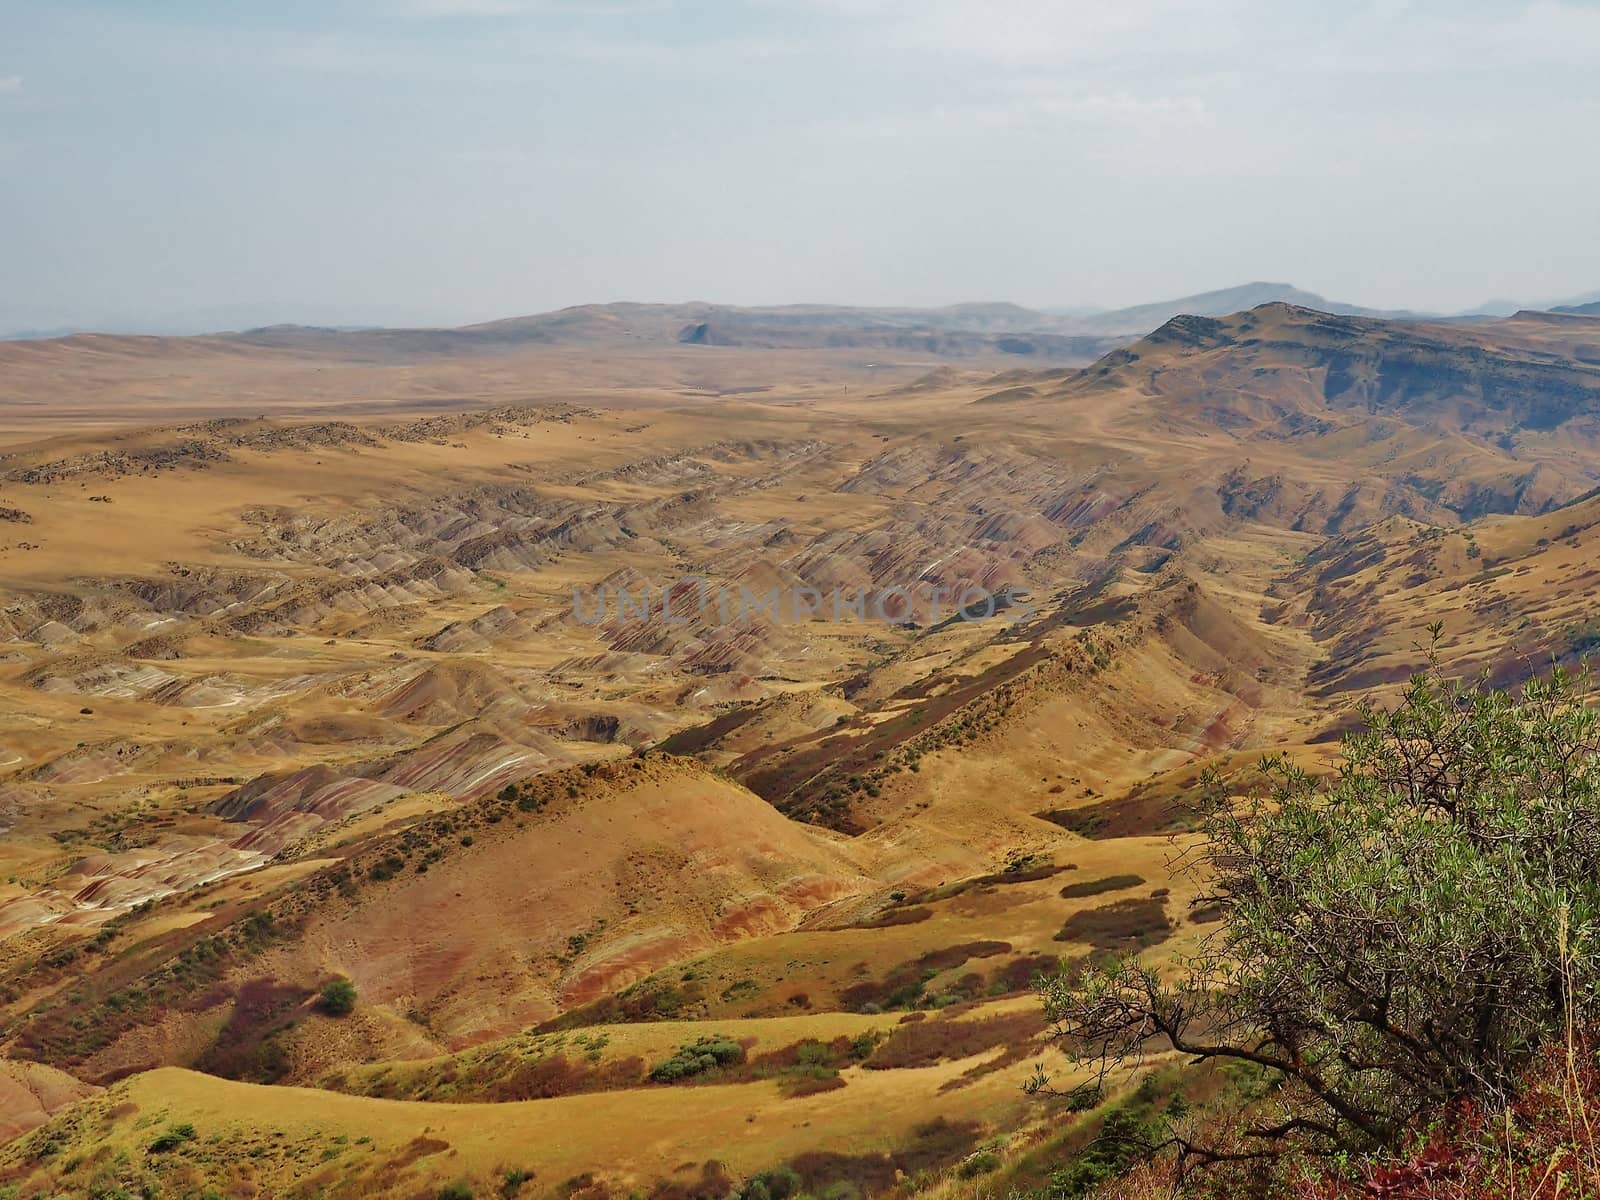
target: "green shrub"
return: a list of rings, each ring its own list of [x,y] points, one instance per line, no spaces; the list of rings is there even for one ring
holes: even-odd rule
[[[972,1155],[962,1161],[958,1169],[958,1175],[963,1179],[971,1179],[996,1170],[1001,1164],[1000,1156],[992,1151],[984,1151]]]
[[[770,1170],[761,1172],[751,1177],[738,1192],[738,1200],[792,1200],[803,1195],[803,1179],[793,1168],[786,1165]]]
[[[355,1006],[357,995],[356,988],[350,980],[341,978],[329,982],[321,989],[319,1005],[328,1015],[337,1017],[348,1015]]]
[[[726,1037],[714,1036],[699,1039],[695,1043],[683,1045],[672,1056],[658,1064],[651,1072],[650,1078],[657,1082],[672,1082],[697,1075],[710,1070],[743,1062],[745,1058],[744,1046]]]
[[[1079,1200],[1092,1194],[1105,1182],[1123,1173],[1129,1165],[1144,1154],[1156,1132],[1148,1124],[1130,1110],[1118,1108],[1108,1112],[1103,1120],[1099,1134],[1077,1157],[1052,1173],[1047,1193],[1051,1200]]]
[[[500,1191],[502,1197],[509,1199],[519,1194],[523,1185],[534,1178],[534,1171],[518,1168],[510,1168],[503,1173]]]
[[[149,1153],[162,1153],[175,1149],[185,1143],[194,1139],[196,1135],[193,1124],[179,1123],[170,1126],[148,1146]]]
[[[1075,883],[1067,885],[1060,890],[1061,897],[1067,899],[1092,897],[1106,892],[1129,889],[1145,883],[1145,878],[1135,874],[1123,874],[1110,876],[1102,879]]]
[[[798,1044],[795,1049],[795,1060],[797,1066],[831,1066],[833,1056],[829,1046],[817,1040],[808,1040]]]
[[[1588,706],[1590,676],[1558,669],[1515,694],[1446,680],[1434,669],[1411,680],[1395,710],[1360,707],[1364,730],[1344,738],[1342,766],[1332,779],[1312,776],[1281,755],[1263,759],[1263,790],[1242,800],[1212,774],[1202,790],[1201,843],[1186,859],[1206,903],[1219,906],[1223,921],[1166,977],[1132,959],[1044,984],[1046,1012],[1066,1046],[1102,1068],[1134,1059],[1154,1036],[1201,1060],[1248,1064],[1277,1081],[1281,1111],[1259,1132],[1266,1147],[1334,1151],[1392,1145],[1405,1131],[1465,1096],[1501,1102],[1543,1041],[1559,1036],[1569,1015],[1587,1024],[1600,1015],[1600,712]]]
[[[871,1055],[884,1036],[875,1028],[858,1035],[851,1040],[848,1051],[849,1057],[854,1060],[864,1060]]]
[[[457,1181],[446,1185],[437,1192],[437,1200],[474,1200],[474,1191],[466,1181]]]

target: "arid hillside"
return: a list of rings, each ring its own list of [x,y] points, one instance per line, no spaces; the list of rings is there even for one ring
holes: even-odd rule
[[[902,1191],[1079,1119],[1020,1087],[1048,1050],[1032,979],[1126,950],[1161,964],[1215,919],[1169,869],[1190,825],[1184,800],[1207,765],[1243,782],[1263,751],[1328,770],[1356,699],[1405,679],[1437,621],[1447,666],[1512,680],[1600,645],[1586,606],[1600,515],[1600,319],[1536,314],[1470,325],[1388,321],[1271,303],[1229,316],[1181,316],[1088,365],[1017,370],[1004,305],[948,310],[936,344],[906,344],[903,314],[850,310],[699,311],[686,338],[676,309],[569,310],[563,331],[517,321],[446,332],[428,346],[295,329],[216,339],[76,339],[0,346],[0,830],[0,1183],[25,1196],[156,1186],[175,1195],[430,1195],[455,1182],[475,1193],[717,1200],[753,1173],[787,1166],[819,1197]],[[819,322],[850,327],[856,340],[813,346]]]

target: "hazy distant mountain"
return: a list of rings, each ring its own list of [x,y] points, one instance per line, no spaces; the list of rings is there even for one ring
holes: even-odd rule
[[[1590,316],[1600,316],[1600,300],[1587,303],[1559,306],[1549,310],[1557,313]]]
[[[1108,311],[1104,306],[1096,305],[1079,305],[1077,306],[1053,306],[1042,308],[1038,310],[1052,316],[1058,316],[1080,318],[1094,316]]]
[[[1557,307],[1579,307],[1600,302],[1600,290],[1594,290],[1578,295],[1568,297],[1558,302]]]
[[[672,305],[632,304],[588,305],[472,326],[460,332],[500,339],[575,342],[659,340],[668,333],[685,344],[801,347],[805,345],[877,345],[927,349],[934,353],[963,353],[981,348],[968,335],[996,338],[995,348],[1012,353],[1078,353],[1093,349],[1094,342],[1146,335],[1177,315],[1222,316],[1272,302],[1285,302],[1340,315],[1406,318],[1421,314],[1375,310],[1332,301],[1286,284],[1257,282],[1187,297],[1109,311],[1036,310],[1008,303],[968,303],[935,308],[877,308],[825,305],[742,307],[695,303]]]
[[[921,329],[949,332],[993,333],[1025,331],[1065,332],[1063,318],[1005,302],[972,302],[933,308],[877,307],[812,304],[772,306],[730,306],[697,301],[678,304],[620,303],[575,306],[551,312],[499,320],[466,327],[470,331],[500,335],[529,336],[558,332],[566,336],[617,332],[648,333],[670,329],[675,337],[686,323],[707,323],[751,329],[811,329],[829,327],[860,330]]]
[[[808,305],[740,307],[693,302],[678,304],[619,303],[581,306],[452,329],[385,329],[349,333],[293,326],[276,326],[248,331],[235,337],[253,344],[286,348],[337,348],[388,356],[454,354],[538,346],[601,349],[689,346],[853,350],[959,359],[1007,354],[1058,363],[1087,363],[1115,346],[1120,339],[1076,332],[1071,320],[1004,303],[972,303],[925,309]]]
[[[376,324],[369,313],[307,312],[305,306],[252,304],[93,327],[102,332],[185,335],[208,331],[245,331],[228,335],[254,344],[284,348],[339,348],[391,357],[466,353],[542,345],[581,348],[614,348],[683,345],[793,349],[855,349],[956,358],[1003,354],[1064,363],[1085,363],[1128,339],[1147,335],[1177,315],[1220,317],[1279,301],[1338,315],[1418,319],[1423,314],[1376,310],[1333,301],[1284,283],[1255,282],[1216,291],[1109,311],[1033,309],[1006,302],[975,302],[925,308],[807,304],[743,307],[702,302],[590,304],[452,328]],[[15,328],[42,331],[9,336],[59,336],[87,329],[76,323],[42,321]],[[12,314],[0,309],[0,331]]]
[[[18,341],[55,339],[67,337],[87,331],[75,325],[69,324],[45,328],[37,328],[24,326],[13,328],[0,328],[0,340],[13,340]]]
[[[13,305],[0,306],[0,340],[36,340],[89,332],[150,336],[195,336],[285,324],[348,329],[424,324],[430,316],[413,308],[356,308],[307,304],[263,302],[215,306],[139,315],[78,313],[49,309],[34,309]]]
[[[1508,299],[1495,299],[1461,312],[1458,316],[1481,316],[1504,317],[1523,311],[1537,311],[1570,312],[1600,301],[1600,290],[1560,299],[1531,302]]]
[[[1175,316],[1184,315],[1217,317],[1247,310],[1263,304],[1279,302],[1339,315],[1397,318],[1417,318],[1426,314],[1403,311],[1376,310],[1333,301],[1284,283],[1254,282],[1238,286],[1176,299],[1100,313],[1075,321],[1076,333],[1141,336],[1156,329]]]
[[[378,340],[390,351],[409,341],[423,353],[516,343],[580,345],[661,343],[834,348],[877,346],[960,356],[1000,348],[991,340],[1027,334],[1007,351],[1077,358],[1095,348],[1086,339],[1143,337],[1177,315],[1223,316],[1277,301],[1338,315],[1424,320],[1441,314],[1369,308],[1329,299],[1286,283],[1259,281],[1189,296],[1111,310],[1085,306],[1057,306],[1038,310],[1006,302],[974,302],[923,308],[804,304],[773,306],[732,306],[704,302],[588,304],[458,327],[444,327],[418,322],[416,311],[331,307],[289,303],[251,303],[172,312],[135,318],[84,319],[58,311],[0,305],[0,339],[53,338],[87,331],[180,337],[243,330],[254,339],[290,340],[293,326],[303,337],[361,330],[384,335]],[[1507,316],[1523,310],[1563,311],[1600,301],[1600,291],[1540,304],[1499,298],[1453,315],[1458,318]],[[1075,339],[1069,346],[1048,339]]]
[[[1453,314],[1460,317],[1482,316],[1495,317],[1505,317],[1528,308],[1527,304],[1515,300],[1499,298],[1488,301]]]

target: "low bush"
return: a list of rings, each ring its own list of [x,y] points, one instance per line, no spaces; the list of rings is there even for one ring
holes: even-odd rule
[[[1593,1041],[1548,1044],[1518,1082],[1517,1096],[1504,1111],[1476,1101],[1459,1106],[1416,1136],[1404,1150],[1352,1171],[1326,1174],[1297,1186],[1297,1200],[1442,1200],[1502,1200],[1561,1200],[1565,1197],[1593,1197],[1600,1189],[1600,1077]]]
[[[889,1069],[931,1066],[941,1061],[966,1058],[1004,1045],[1018,1061],[1036,1049],[1033,1040],[1045,1027],[1037,1012],[1026,1011],[974,1020],[945,1018],[898,1025],[864,1064],[868,1069]]]
[[[1159,899],[1140,898],[1122,900],[1111,904],[1079,912],[1069,917],[1055,936],[1056,941],[1081,943],[1103,951],[1134,951],[1158,944],[1171,936],[1175,930],[1166,914],[1165,903]]]
[[[743,1046],[729,1038],[713,1036],[700,1038],[694,1043],[681,1046],[678,1051],[651,1070],[650,1077],[654,1082],[671,1083],[712,1070],[744,1062],[746,1052]]]
[[[915,959],[898,965],[883,979],[852,984],[840,992],[840,1005],[851,1011],[866,1013],[908,1008],[930,1003],[926,995],[927,981],[941,972],[962,966],[970,959],[991,957],[1012,950],[1009,942],[984,940],[958,944],[926,952]]]
[[[919,923],[930,919],[933,915],[932,909],[924,907],[909,907],[903,908],[895,907],[886,910],[860,923],[855,927],[865,929],[875,929]]]
[[[1133,874],[1123,874],[1090,881],[1085,881],[1067,885],[1060,890],[1060,896],[1065,899],[1084,898],[1108,892],[1122,890],[1141,885],[1146,882],[1143,877]]]
[[[983,1151],[970,1156],[961,1162],[957,1172],[961,1179],[971,1179],[995,1171],[1002,1164],[999,1155],[991,1151]]]
[[[192,1124],[180,1123],[170,1126],[150,1143],[148,1149],[149,1153],[162,1153],[170,1151],[194,1139],[197,1134]]]
[[[368,875],[371,880],[378,882],[383,882],[394,878],[406,865],[405,859],[398,855],[389,855],[369,869]]]
[[[350,980],[341,978],[330,981],[322,988],[319,999],[319,1005],[326,1014],[337,1017],[347,1015],[354,1010],[357,998],[356,988]]]

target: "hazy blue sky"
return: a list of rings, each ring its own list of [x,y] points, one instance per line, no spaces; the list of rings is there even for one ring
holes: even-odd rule
[[[1233,0],[460,0],[0,0],[0,323],[108,321],[241,304],[331,320],[469,320],[609,299],[927,303],[1000,298],[1041,306],[1124,305],[1258,279],[1284,280],[1351,303],[1457,309],[1497,295],[1538,301],[1600,289],[1600,2]]]

